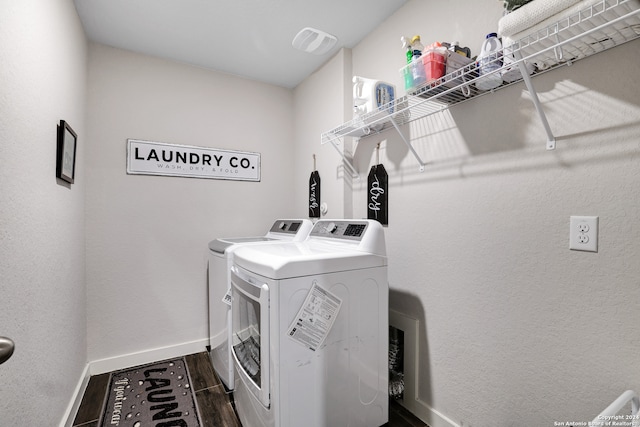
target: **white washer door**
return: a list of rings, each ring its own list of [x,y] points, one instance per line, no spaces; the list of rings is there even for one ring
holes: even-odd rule
[[[269,337],[269,286],[265,283],[259,283],[252,277],[240,277],[238,270],[234,267],[231,272],[232,294],[232,336],[234,362],[241,380],[265,408],[270,406]]]

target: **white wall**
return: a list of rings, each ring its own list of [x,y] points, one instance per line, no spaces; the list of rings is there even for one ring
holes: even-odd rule
[[[86,362],[205,339],[206,335],[206,243],[216,236],[262,233],[274,217],[306,215],[311,154],[316,152],[330,217],[365,217],[364,182],[344,180],[340,159],[331,146],[319,146],[319,134],[348,119],[352,73],[402,84],[397,70],[404,64],[399,35],[420,33],[424,39],[458,40],[477,52],[485,33],[494,29],[501,8],[499,1],[411,1],[350,52],[345,49],[294,91],[96,45],[89,47],[89,95],[85,106],[87,46],[71,1],[2,1],[0,66],[0,189],[0,334],[17,340],[16,355],[0,367],[0,419],[4,425],[48,425],[60,419]],[[410,125],[410,134],[417,151],[431,162],[424,174],[393,132],[358,143],[354,162],[364,176],[373,162],[375,144],[382,140],[381,159],[390,174],[390,224],[386,231],[389,256],[392,307],[421,320],[419,395],[426,418],[437,412],[464,426],[552,425],[554,421],[589,420],[626,388],[640,389],[638,325],[640,231],[638,227],[639,89],[634,71],[640,64],[637,41],[534,79],[559,144],[554,152],[544,150],[545,137],[521,84]],[[261,152],[263,180],[259,183],[126,175],[126,138]],[[77,182],[69,187],[55,180],[55,126],[60,119],[68,120],[79,134]],[[600,253],[594,254],[567,250],[569,215],[600,215]],[[39,409],[25,412],[24,401]]]
[[[321,179],[321,203],[326,203],[328,209],[326,218],[339,218],[350,215],[351,201],[350,177],[348,172],[345,179],[345,172],[340,161],[340,154],[329,144],[320,145],[320,134],[351,118],[351,85],[350,81],[351,69],[351,49],[342,49],[320,69],[295,88],[293,120],[295,145],[295,177],[294,182],[296,216],[308,218],[309,178],[314,166],[313,155],[316,154],[316,166]],[[344,151],[344,145],[339,147]]]
[[[0,10],[0,157],[2,164],[0,168],[0,335],[12,338],[17,345],[13,357],[0,367],[0,423],[4,426],[41,426],[57,424],[62,418],[86,363],[85,260],[84,244],[85,168],[84,156],[88,141],[85,129],[86,61],[86,41],[72,2],[67,0],[38,1],[34,0],[11,1],[1,0]],[[61,119],[68,121],[78,135],[75,183],[71,186],[56,180],[56,127]]]
[[[206,270],[207,243],[215,237],[264,234],[277,217],[291,217],[294,207],[291,184],[294,172],[293,159],[292,91],[198,68],[170,62],[100,45],[90,44],[89,73],[87,168],[87,216],[88,352],[91,361],[199,341],[198,348],[204,350],[208,317]],[[133,175],[126,174],[126,142],[128,138],[261,153],[261,182],[254,182]]]
[[[431,164],[420,174],[415,160],[393,131],[358,143],[355,163],[364,176],[374,161],[374,145],[381,140],[381,160],[390,174],[388,244],[392,307],[420,320],[419,391],[423,417],[442,422],[436,411],[459,425],[478,427],[553,425],[553,421],[589,421],[627,388],[640,389],[639,328],[640,274],[639,182],[640,90],[637,80],[639,40],[533,79],[558,142],[556,151],[545,151],[546,137],[522,83],[411,124],[408,131],[419,154]],[[412,0],[353,50],[353,73],[401,85],[399,70],[404,60],[399,35],[421,33],[423,40],[458,40],[477,54],[485,34],[495,29],[502,5],[494,0],[474,2]],[[598,254],[568,250],[569,215],[596,215],[600,217],[600,242]],[[354,217],[365,216],[366,178],[354,183]]]

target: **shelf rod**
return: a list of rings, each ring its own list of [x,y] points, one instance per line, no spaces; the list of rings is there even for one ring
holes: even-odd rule
[[[424,172],[425,168],[425,164],[420,157],[413,147],[411,143],[406,139],[404,135],[401,131],[394,118],[390,115],[389,114],[389,118],[399,135],[412,153],[414,157],[415,157],[419,164],[419,170],[420,172]]]
[[[351,163],[344,154],[344,152],[338,147],[339,141],[339,140],[336,136],[331,134],[327,134],[328,138],[329,136],[329,141],[331,144],[336,150],[342,158],[344,163],[347,167],[351,173],[352,178],[359,178],[359,174]],[[338,140],[338,143],[335,142],[335,140]]]
[[[556,139],[550,127],[545,114],[533,85],[524,61],[519,50],[515,50],[513,53],[517,61],[519,69],[523,78],[525,84],[529,92],[532,101],[542,122],[544,128],[547,135],[547,141],[546,150],[552,150],[556,148]]]

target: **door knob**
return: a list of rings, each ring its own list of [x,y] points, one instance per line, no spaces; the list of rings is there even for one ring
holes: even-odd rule
[[[15,348],[15,344],[11,339],[4,337],[0,337],[0,365],[6,361],[11,357],[13,353]]]

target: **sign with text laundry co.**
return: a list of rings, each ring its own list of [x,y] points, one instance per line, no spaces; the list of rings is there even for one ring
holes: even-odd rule
[[[260,181],[260,153],[232,151],[163,143],[131,139],[127,139],[127,174],[157,175],[231,180]]]

